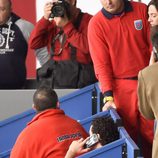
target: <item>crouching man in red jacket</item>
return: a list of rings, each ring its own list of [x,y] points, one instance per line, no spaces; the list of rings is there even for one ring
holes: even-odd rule
[[[80,138],[86,138],[88,135],[81,125],[75,120],[65,115],[64,111],[59,109],[58,106],[58,98],[56,92],[50,88],[42,87],[44,88],[40,88],[34,93],[33,100],[34,107],[37,112],[37,114],[27,126],[20,134],[17,139],[12,151],[11,154],[10,158],[63,158],[65,155],[72,141],[76,140]]]

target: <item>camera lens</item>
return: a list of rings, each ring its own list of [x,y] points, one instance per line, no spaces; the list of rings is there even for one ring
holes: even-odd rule
[[[63,17],[65,12],[64,6],[61,4],[57,4],[59,3],[56,4],[52,7],[51,12],[52,12],[51,15],[52,18],[57,17]]]

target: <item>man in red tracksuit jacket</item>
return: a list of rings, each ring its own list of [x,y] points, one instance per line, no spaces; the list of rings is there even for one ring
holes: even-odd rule
[[[117,108],[118,112],[123,119],[124,125],[130,135],[134,140],[137,144],[138,132],[140,132],[141,136],[141,144],[143,151],[143,156],[146,158],[151,158],[151,154],[153,135],[153,121],[148,121],[143,118],[140,114],[138,110],[137,99],[137,78],[138,72],[149,64],[151,45],[149,35],[149,29],[150,27],[147,20],[147,8],[145,4],[136,2],[130,2],[126,0],[100,0],[104,9],[100,11],[90,20],[88,30],[88,37],[91,56],[93,61],[96,75],[100,83],[101,89],[104,96],[104,102],[103,111],[111,107]]]
[[[54,15],[53,20],[50,20],[51,14],[52,13],[51,9],[55,6],[54,4],[49,2],[45,4],[44,9],[44,15],[37,23],[30,37],[29,44],[32,49],[38,49],[43,47],[47,47],[47,51],[43,54],[41,58],[42,60],[41,65],[45,63],[51,58],[55,61],[71,60],[71,46],[75,47],[76,49],[76,57],[75,57],[78,62],[84,64],[88,64],[92,63],[91,57],[90,56],[88,42],[87,35],[88,23],[92,16],[93,15],[91,15],[87,13],[82,13],[81,10],[78,8],[76,8],[76,0],[59,0],[63,3],[69,3],[69,8],[68,10],[70,15],[64,14],[64,16],[60,17],[56,17],[56,15]],[[82,14],[82,18],[80,20],[79,17]],[[50,54],[54,56],[50,58]],[[68,88],[70,87],[66,87],[64,88]],[[40,59],[39,55],[38,56]]]
[[[27,126],[21,133],[18,137],[11,153],[11,154],[10,158],[64,158],[69,146],[73,140],[76,140],[81,138],[85,138],[89,135],[87,133],[81,125],[75,120],[65,115],[63,110],[58,109],[58,98],[56,93],[50,88],[46,88],[42,87],[44,88],[39,88],[35,93],[33,98],[34,106],[38,113],[37,114]]]

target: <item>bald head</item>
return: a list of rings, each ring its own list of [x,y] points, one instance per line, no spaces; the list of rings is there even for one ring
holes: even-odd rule
[[[12,6],[11,0],[0,0],[0,25],[5,24],[8,20],[10,16],[10,14],[12,10],[11,4]]]
[[[11,7],[12,3],[11,0],[0,0],[0,7],[12,8]]]
[[[34,92],[33,101],[35,109],[39,112],[47,109],[55,109],[57,108],[58,98],[58,97],[55,91],[52,89],[48,87],[42,87],[38,89],[37,89],[35,93]]]

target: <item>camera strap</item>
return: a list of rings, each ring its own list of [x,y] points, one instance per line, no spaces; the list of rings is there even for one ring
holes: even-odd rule
[[[61,54],[64,47],[64,46],[66,39],[66,35],[65,35],[63,30],[61,29],[53,39],[51,43],[50,54],[52,56],[57,56]],[[75,28],[78,29],[80,25],[83,15],[83,12],[82,14],[81,9],[74,23]],[[75,47],[69,43],[69,46],[71,50],[71,60],[76,60],[76,47]],[[61,46],[59,52],[56,54],[54,54],[54,49],[55,41],[58,40],[58,38],[61,44]]]
[[[50,51],[50,55],[52,56],[56,56],[60,55],[63,49],[65,41],[66,41],[66,38],[64,34],[63,35],[63,30],[60,30],[57,34],[53,39],[51,43]],[[59,52],[56,54],[54,54],[54,49],[55,41],[58,40],[58,38],[61,45]]]

